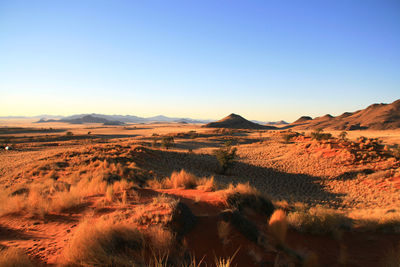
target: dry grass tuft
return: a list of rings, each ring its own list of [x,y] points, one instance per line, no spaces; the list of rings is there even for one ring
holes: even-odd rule
[[[335,237],[339,237],[342,228],[350,227],[351,223],[350,219],[343,214],[335,210],[326,208],[318,207],[313,207],[308,210],[301,210],[292,212],[288,214],[288,222],[290,226],[301,232],[316,234],[330,234]]]
[[[198,180],[197,181],[197,189],[199,189],[207,192],[211,191],[215,191],[217,188],[217,186],[214,180],[214,177],[210,177],[212,178],[202,178]]]
[[[283,245],[285,242],[285,240],[287,232],[287,221],[286,214],[283,210],[279,209],[280,210],[275,210],[270,219],[268,228],[269,232],[279,244]]]
[[[20,249],[12,247],[8,248],[6,248],[0,251],[0,267],[31,267],[35,266],[26,254],[23,253]]]
[[[228,207],[242,211],[246,208],[252,209],[258,213],[264,214],[268,216],[271,216],[275,209],[273,204],[269,198],[265,195],[261,193],[255,188],[246,183],[247,184],[238,184],[235,186],[231,185],[223,192],[226,196],[226,203]]]
[[[146,229],[144,233],[145,233],[146,242],[147,244],[151,244],[151,249],[156,253],[160,254],[168,252],[169,253],[174,250],[175,235],[169,230],[158,225],[157,226],[153,226]]]
[[[168,188],[175,188],[173,189],[180,188],[191,189],[195,188],[197,184],[196,181],[196,176],[183,170],[179,172],[174,171],[171,175],[171,177],[164,180],[165,187]]]
[[[215,266],[218,267],[229,267],[233,266],[233,261],[240,248],[238,248],[232,256],[227,258],[223,258],[215,259]]]
[[[396,233],[400,233],[400,211],[397,209],[380,209],[376,208],[372,210],[370,209],[360,209],[352,211],[348,216],[353,219],[356,229],[362,231],[374,231]]]
[[[58,192],[54,197],[51,202],[51,209],[52,211],[61,212],[68,210],[77,206],[81,204],[82,203],[81,198],[80,196],[75,193],[77,192]]]
[[[86,220],[79,225],[70,242],[64,251],[64,255],[65,263],[73,265],[84,266],[138,266],[143,262],[141,251],[144,245],[143,236],[139,231],[131,226],[122,224],[113,224],[113,221],[102,220],[95,222],[91,220]]]
[[[192,189],[196,188],[200,190],[207,191],[213,191],[217,189],[217,185],[214,180],[214,177],[208,178],[205,177],[201,179],[190,173],[184,170],[179,171],[181,172],[173,172],[170,177],[160,181],[156,179],[146,181],[148,186],[153,189],[176,189],[181,188],[188,189]]]

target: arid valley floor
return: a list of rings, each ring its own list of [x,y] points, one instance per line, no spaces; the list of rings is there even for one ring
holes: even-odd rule
[[[26,120],[2,120],[0,126],[0,145],[11,145],[11,150],[0,149],[0,226],[1,266],[62,266],[396,266],[400,261],[400,149],[400,130],[371,131],[367,130],[348,131],[346,137],[339,138],[340,131],[324,131],[332,134],[332,138],[313,138],[313,130],[239,130],[206,128],[196,124],[133,124],[118,126],[100,126],[96,124],[71,125],[63,123],[36,124]],[[236,150],[236,156],[225,172],[221,172],[215,153],[217,149]],[[173,137],[173,143],[163,143],[167,136]]]

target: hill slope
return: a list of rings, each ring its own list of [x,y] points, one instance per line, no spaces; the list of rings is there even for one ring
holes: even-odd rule
[[[395,129],[400,128],[400,99],[390,104],[373,104],[362,110],[354,112],[346,112],[339,116],[335,117],[328,114],[324,116],[312,119],[304,116],[289,125],[289,127],[303,129],[307,129],[324,128],[336,130],[350,130],[369,129],[378,130]]]
[[[248,120],[244,118],[239,115],[233,113],[228,116],[218,121],[209,123],[205,125],[204,126],[204,127],[213,128],[222,128],[241,129],[276,129],[276,127],[272,126],[266,126],[255,123]]]

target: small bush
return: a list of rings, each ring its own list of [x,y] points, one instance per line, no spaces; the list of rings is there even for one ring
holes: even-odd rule
[[[314,139],[318,141],[324,140],[328,140],[332,138],[332,134],[328,133],[323,133],[323,129],[320,128],[311,133],[312,140],[313,139]]]
[[[259,213],[269,216],[273,213],[275,209],[273,204],[269,198],[261,193],[256,189],[252,187],[248,184],[239,184],[235,187],[231,185],[226,191],[227,196],[226,201],[227,204],[230,208],[235,209],[242,211],[246,208],[250,208]]]
[[[31,267],[35,266],[26,254],[25,254],[19,249],[12,247],[8,248],[4,248],[4,249],[0,251],[0,267]]]
[[[283,142],[287,144],[290,143],[290,142],[295,135],[292,133],[286,133],[288,134],[283,134],[282,136]]]
[[[201,190],[208,191],[213,191],[217,189],[217,186],[214,180],[214,177],[210,177],[212,178],[202,178],[198,180],[197,181],[197,188]]]
[[[164,182],[165,187],[168,188],[179,188],[192,189],[196,187],[196,176],[183,170],[179,172],[174,171],[171,175],[171,177],[166,179]]]
[[[236,157],[237,148],[233,148],[229,145],[226,146],[219,148],[221,149],[214,150],[214,152],[213,153],[218,161],[219,165],[219,171],[217,171],[221,174],[225,174],[228,168],[232,166]]]
[[[79,195],[78,195],[74,192],[64,191],[66,192],[58,192],[52,200],[51,203],[51,209],[52,211],[61,212],[68,210],[81,204],[81,199]]]
[[[339,135],[339,139],[343,140],[343,141],[347,140],[347,135],[349,134],[345,131],[342,131]]]
[[[174,142],[174,138],[171,136],[164,136],[161,140],[161,145],[162,147],[167,149],[167,150],[171,147],[173,146]]]
[[[313,207],[308,210],[301,210],[292,212],[288,214],[288,222],[290,226],[301,232],[316,234],[329,234],[338,237],[342,228],[349,228],[351,225],[351,220],[343,214],[331,209],[327,209],[319,207]]]

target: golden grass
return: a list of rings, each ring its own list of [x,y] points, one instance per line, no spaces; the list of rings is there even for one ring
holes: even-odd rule
[[[202,190],[207,192],[212,191],[218,190],[217,189],[218,187],[214,179],[214,177],[209,178],[205,178],[205,177],[198,180],[197,181],[197,189]]]
[[[69,243],[65,249],[63,255],[66,264],[89,266],[140,266],[143,261],[141,251],[144,245],[143,235],[136,229],[129,225],[119,224],[114,224],[110,221],[105,220],[93,221],[89,219],[82,222],[78,227]]]
[[[114,201],[115,197],[114,194],[114,190],[112,185],[108,185],[106,191],[105,196],[105,200],[110,203]]]
[[[215,181],[214,182],[214,177],[209,178],[203,177],[204,178],[199,178],[183,169],[179,172],[174,171],[171,176],[160,181],[156,179],[148,180],[147,183],[148,186],[153,189],[194,189],[196,188],[200,190],[207,191],[215,191],[218,187]]]
[[[77,206],[81,204],[82,202],[81,196],[76,194],[76,192],[72,192],[64,191],[62,192],[58,192],[56,193],[51,201],[51,210],[57,212],[62,212],[68,210]]]
[[[23,251],[17,248],[13,247],[9,247],[4,249],[0,251],[0,267],[31,267],[35,266],[33,263],[26,254],[23,253]]]
[[[164,180],[165,187],[168,188],[174,188],[174,189],[178,188],[191,189],[195,188],[197,184],[196,182],[197,178],[193,174],[189,173],[182,169],[179,173],[175,171],[171,174],[171,177]]]
[[[259,196],[263,195],[258,189],[252,186],[247,182],[248,183],[238,183],[237,185],[229,184],[227,189],[223,192],[228,195],[237,193],[245,195],[247,195],[245,194]]]
[[[222,258],[222,257],[218,259],[216,257],[215,262],[215,266],[218,267],[229,267],[233,266],[233,261],[240,248],[238,248],[232,256],[226,258]]]
[[[264,214],[268,216],[271,216],[275,208],[271,200],[266,194],[262,193],[248,183],[244,184],[240,183],[235,186],[230,184],[226,190],[220,191],[224,196],[226,204],[228,207],[242,211],[246,208],[249,208],[261,214]]]
[[[359,209],[351,211],[348,216],[354,220],[355,228],[362,231],[377,231],[395,233],[400,233],[400,211],[397,209],[380,209],[376,208],[374,209]]]
[[[274,211],[269,220],[268,226],[268,230],[269,232],[279,244],[283,245],[285,242],[287,231],[288,224],[287,221],[286,214],[283,210],[279,209]]]
[[[307,210],[300,210],[289,213],[287,218],[288,220],[288,224],[293,228],[301,232],[316,234],[329,234],[339,238],[342,228],[350,226],[349,218],[342,213],[335,210],[321,207],[312,207]]]

